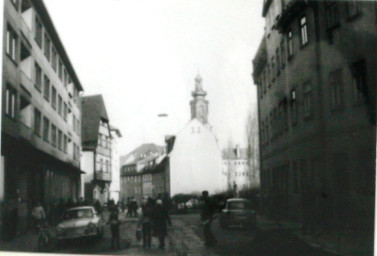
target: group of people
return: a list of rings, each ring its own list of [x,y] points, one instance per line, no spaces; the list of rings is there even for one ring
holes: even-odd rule
[[[152,235],[158,237],[159,241],[159,248],[164,250],[165,246],[165,238],[167,234],[167,225],[172,225],[167,209],[163,205],[161,199],[154,200],[151,198],[147,198],[149,199],[143,201],[141,208],[142,210],[138,220],[137,228],[140,233],[141,231],[143,248],[146,249],[150,249],[151,245]],[[112,249],[120,249],[120,228],[121,222],[119,218],[119,211],[118,207],[109,207],[110,213],[109,218],[107,223],[110,227],[112,237],[111,238],[111,245]],[[127,212],[127,216],[134,216],[132,215]]]

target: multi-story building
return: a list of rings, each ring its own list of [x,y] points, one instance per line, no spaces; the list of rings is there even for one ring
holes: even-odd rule
[[[347,224],[358,224],[362,221],[372,221],[374,209],[376,139],[375,130],[377,46],[376,39],[377,4],[373,1],[331,1],[265,0],[263,10],[265,21],[265,33],[254,61],[254,81],[258,88],[259,126],[260,136],[261,180],[262,193],[267,200],[272,193],[278,193],[284,202],[283,212],[289,217],[298,219],[302,213],[300,201],[305,201],[304,190],[313,192],[312,203],[319,211],[315,211],[316,217],[324,223]],[[344,221],[351,217],[353,221]]]
[[[45,205],[61,198],[65,199],[77,197],[80,187],[81,112],[79,94],[83,89],[75,71],[44,4],[42,0],[4,0],[3,45],[2,107],[1,166],[0,175],[4,181],[4,186],[0,187],[5,201],[14,200],[18,203],[20,221],[25,223],[31,210],[32,205],[39,201]]]
[[[130,198],[135,198],[139,203],[143,198],[152,197],[156,197],[159,193],[156,188],[160,189],[161,177],[156,172],[156,167],[162,160],[165,155],[165,148],[151,143],[147,144],[143,144],[126,155],[121,157],[123,164],[121,168],[121,200],[127,200]]]
[[[112,177],[111,179],[112,181],[110,185],[110,198],[114,200],[116,202],[118,202],[120,193],[120,163],[119,165],[120,158],[118,146],[118,141],[122,136],[120,130],[110,125],[111,139],[112,158],[111,161],[112,161],[111,166],[112,170],[111,173]]]
[[[92,202],[98,200],[102,204],[106,203],[110,198],[110,194],[109,189],[112,178],[111,169],[112,171],[112,151],[111,130],[107,113],[102,95],[94,95],[90,96],[82,97],[82,111],[83,115],[82,122],[82,169],[85,173],[83,176],[83,186],[82,195],[87,201]]]
[[[222,151],[222,164],[223,172],[226,177],[226,190],[230,191],[232,190],[236,192],[247,189],[254,188],[258,187],[259,183],[259,176],[256,176],[255,173],[250,167],[249,162],[247,148],[242,148],[238,145],[234,148],[227,148]]]

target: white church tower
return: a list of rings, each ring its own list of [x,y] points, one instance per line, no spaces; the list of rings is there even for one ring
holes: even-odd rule
[[[203,90],[202,83],[202,79],[199,73],[195,79],[195,89],[192,93],[193,98],[190,103],[191,107],[191,119],[197,118],[196,119],[203,124],[207,124],[208,122],[208,101],[204,97],[208,94]]]
[[[192,93],[193,98],[190,103],[191,107],[191,119],[181,131],[176,134],[174,144],[172,150],[169,154],[170,172],[170,192],[171,196],[181,193],[187,194],[190,193],[199,193],[204,190],[208,190],[211,194],[220,192],[225,189],[222,180],[221,157],[221,153],[215,136],[212,131],[208,122],[208,102],[205,98],[207,93],[203,90],[202,83],[202,78],[198,75],[195,79],[195,89]]]

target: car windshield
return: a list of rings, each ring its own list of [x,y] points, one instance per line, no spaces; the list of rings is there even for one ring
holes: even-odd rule
[[[63,218],[66,220],[70,219],[83,218],[92,218],[93,216],[93,211],[90,209],[76,209],[74,210],[69,210],[65,212]]]
[[[250,207],[251,207],[249,202],[245,201],[240,201],[236,202],[228,202],[228,209],[235,210],[241,210],[250,209]]]

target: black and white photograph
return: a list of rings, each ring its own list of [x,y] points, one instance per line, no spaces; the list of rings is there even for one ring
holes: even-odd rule
[[[0,255],[135,255],[210,256],[373,256],[375,240],[376,178],[377,0],[1,0],[0,5],[0,23],[2,67],[0,161]]]

